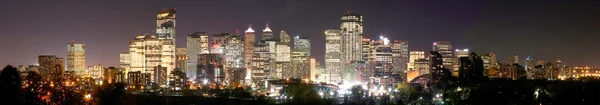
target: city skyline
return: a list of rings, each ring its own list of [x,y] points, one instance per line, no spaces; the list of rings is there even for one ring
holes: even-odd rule
[[[592,19],[595,15],[584,15],[595,12],[591,11],[566,12],[552,9],[553,13],[574,15],[570,18],[553,16],[544,13],[530,15],[506,13],[514,10],[498,10],[499,6],[488,3],[458,3],[450,4],[434,9],[437,4],[425,3],[414,3],[415,5],[428,6],[433,8],[412,7],[408,6],[403,8],[420,8],[419,12],[398,10],[382,11],[392,7],[378,7],[372,5],[399,5],[404,2],[383,1],[361,4],[354,2],[336,4],[331,1],[322,2],[273,1],[266,1],[278,6],[270,8],[262,7],[250,10],[244,10],[241,5],[246,1],[226,2],[239,7],[231,10],[216,10],[212,12],[195,8],[203,6],[192,6],[179,3],[170,3],[162,4],[158,2],[154,5],[139,8],[127,7],[117,4],[115,8],[104,7],[108,5],[78,2],[70,2],[78,8],[85,8],[81,11],[72,10],[76,16],[58,18],[53,14],[38,14],[30,15],[31,13],[70,10],[69,6],[45,10],[41,10],[45,7],[52,7],[56,5],[44,5],[30,9],[26,3],[19,3],[11,1],[7,3],[0,3],[1,13],[9,14],[16,12],[14,17],[9,17],[0,21],[7,24],[14,24],[14,26],[2,26],[1,32],[6,34],[0,36],[1,42],[0,47],[12,50],[2,50],[0,64],[23,65],[35,64],[37,55],[53,55],[66,58],[66,51],[63,46],[72,40],[82,44],[86,44],[86,65],[94,65],[119,66],[119,59],[118,54],[127,50],[127,43],[137,35],[147,33],[153,33],[153,24],[156,11],[165,8],[178,8],[180,12],[177,36],[177,45],[180,49],[185,47],[185,37],[189,34],[195,32],[206,32],[210,35],[224,32],[235,33],[235,29],[244,30],[251,24],[257,30],[263,30],[267,23],[273,31],[274,38],[278,38],[279,30],[285,30],[292,36],[300,35],[310,37],[312,54],[319,62],[324,63],[325,38],[323,33],[326,29],[339,27],[340,17],[346,11],[352,11],[361,14],[364,18],[364,36],[374,39],[381,35],[394,40],[405,40],[410,43],[409,50],[423,50],[427,52],[433,41],[448,41],[452,42],[453,49],[468,49],[479,54],[490,53],[495,53],[502,62],[508,62],[508,57],[513,54],[519,55],[523,58],[530,56],[537,60],[553,61],[559,59],[567,64],[596,66],[600,66],[593,59],[599,56],[586,54],[600,51],[593,49],[592,39],[598,39],[597,30],[592,30],[594,23],[600,23],[594,20],[582,21],[577,19]],[[519,17],[524,16],[539,17],[550,16],[534,23],[533,18],[502,20],[495,16],[503,14]],[[545,11],[542,7],[554,5],[552,2],[547,4],[535,4],[526,11]],[[316,5],[318,9],[292,9],[305,5]],[[114,16],[120,16],[126,14],[133,14],[122,18],[98,16],[97,14],[108,14]],[[250,14],[249,18],[230,18],[226,16],[233,15],[229,17]],[[307,16],[292,17],[304,12],[308,15],[324,15],[315,17]],[[513,22],[527,22],[532,23],[522,26],[508,23]],[[70,28],[50,27],[46,25],[62,24]],[[458,7],[450,10],[438,10],[443,7]],[[256,31],[257,40],[262,37],[262,33]],[[198,13],[217,14],[217,16],[209,15],[197,15]],[[506,4],[521,8],[527,8],[516,4]],[[95,19],[97,23],[87,22],[87,19]],[[261,15],[264,10],[269,10],[266,16]],[[44,20],[35,20],[42,17],[49,17]],[[566,20],[567,22],[552,22],[557,20]],[[400,14],[406,18],[395,18]],[[449,14],[464,14],[460,15],[445,16]],[[123,11],[107,12],[116,9]],[[586,8],[586,4],[577,8]],[[524,59],[518,59],[522,65]],[[222,15],[228,18],[219,19]],[[558,9],[568,9],[566,6]],[[442,11],[450,12],[444,15]],[[205,17],[209,19],[202,19],[198,17]],[[37,38],[28,38],[30,35]],[[566,26],[577,27],[573,29]],[[560,48],[558,51],[552,48]],[[85,5],[96,5],[90,7]],[[361,8],[357,6],[367,6]],[[526,27],[530,25],[534,28]],[[37,30],[31,32],[27,30]],[[500,38],[504,40],[494,40]]]

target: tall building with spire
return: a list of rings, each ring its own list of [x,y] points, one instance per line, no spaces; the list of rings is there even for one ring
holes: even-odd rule
[[[338,29],[329,29],[325,31],[325,41],[326,39],[325,46],[325,71],[323,71],[321,75],[324,77],[329,77],[325,79],[325,81],[330,82],[338,81],[341,80],[340,74],[343,67],[342,56],[343,58],[341,44],[342,44],[340,30]]]
[[[74,71],[75,75],[82,77],[89,77],[89,75],[86,71],[86,65],[85,67],[86,62],[85,49],[86,48],[85,44],[75,44],[74,41],[70,43],[67,46],[68,51],[67,52],[67,71]]]
[[[342,43],[341,45],[344,63],[349,63],[359,61],[361,60],[362,53],[361,43],[363,32],[363,17],[360,15],[356,13],[351,12],[347,11],[341,18],[340,32],[341,34]]]
[[[245,67],[247,72],[253,72],[250,70],[254,70],[252,68],[252,58],[254,54],[254,44],[256,41],[255,31],[252,29],[250,25],[249,24],[249,28],[245,31],[244,38],[244,61]]]
[[[262,40],[270,39],[274,38],[272,31],[269,27],[269,25],[267,24],[265,29],[263,31],[262,36]]]
[[[197,59],[198,54],[207,54],[209,53],[208,36],[206,32],[194,32],[194,33],[187,35],[187,44],[186,53],[188,58],[187,65],[188,66],[186,71],[187,78],[191,79],[192,80],[196,78],[197,74],[197,67],[198,61],[197,63],[198,57]]]

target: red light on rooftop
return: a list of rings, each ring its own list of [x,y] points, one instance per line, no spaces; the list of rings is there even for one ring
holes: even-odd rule
[[[176,8],[173,8],[173,10],[176,10]]]

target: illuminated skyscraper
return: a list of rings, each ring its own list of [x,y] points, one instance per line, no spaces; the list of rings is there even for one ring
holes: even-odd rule
[[[291,39],[287,32],[285,30],[281,30],[280,33],[280,39],[282,43],[288,43],[288,45],[291,41]]]
[[[277,42],[276,45],[276,51],[275,55],[276,59],[276,66],[275,73],[276,71],[275,78],[280,79],[282,79],[286,77],[291,77],[291,74],[284,74],[287,73],[291,73],[288,71],[292,71],[293,70],[289,69],[291,66],[291,49],[289,45],[289,44],[284,43],[280,42]]]
[[[211,83],[213,82],[220,83],[224,82],[225,78],[225,74],[224,70],[223,61],[222,57],[218,54],[199,54],[198,57],[198,74],[196,79],[197,83]]]
[[[131,53],[127,52],[123,52],[119,54],[120,60],[119,67],[122,68],[127,69],[127,71],[130,67],[131,60],[131,56],[129,54]]]
[[[376,77],[382,77],[389,76],[392,72],[393,64],[392,66],[393,58],[392,51],[392,47],[391,43],[389,39],[384,37],[380,37],[380,39],[375,41],[372,41],[372,45],[374,49],[374,53],[375,57],[373,66],[372,66],[374,71],[372,72],[375,73],[371,76]]]
[[[342,58],[342,52],[341,43],[342,45],[340,30],[338,29],[329,29],[325,31],[325,41],[326,39],[325,48],[325,71],[322,71],[327,73],[321,74],[323,75],[327,75],[324,77],[328,77],[330,78],[324,81],[330,82],[334,82],[342,80],[341,79],[340,74],[343,67]]]
[[[210,53],[219,54],[224,54],[224,49],[226,45],[225,46],[227,39],[227,38],[232,35],[231,34],[227,33],[221,33],[219,34],[214,34],[212,37],[212,42],[211,42],[212,44]]]
[[[445,68],[443,64],[444,63],[443,58],[444,58],[442,54],[441,54],[437,51],[431,51],[431,56],[430,60],[431,60],[430,66],[431,82],[432,83],[436,83],[440,80],[446,75],[444,74],[451,74],[449,70],[450,69]]]
[[[187,48],[176,48],[176,64],[175,62],[176,67],[174,68],[178,68],[180,70],[187,70],[188,55],[187,54]]]
[[[130,52],[131,61],[130,66],[130,72],[138,72],[138,71],[143,74],[139,74],[141,75],[150,76],[147,78],[150,78],[152,82],[153,81],[154,71],[154,67],[163,64],[162,59],[163,52],[162,48],[163,46],[160,40],[154,36],[148,35],[138,35],[134,40],[130,41],[130,48],[129,46]]]
[[[250,25],[249,28],[245,31],[244,40],[244,63],[245,67],[248,72],[253,72],[250,70],[254,70],[252,68],[252,58],[254,54],[254,45],[256,37],[254,32],[255,32],[251,27]]]
[[[303,79],[307,78],[305,74],[309,72],[306,71],[308,70],[307,63],[308,58],[307,53],[308,52],[304,49],[292,49],[291,54],[291,66],[292,64],[291,70],[288,71],[291,76],[291,78],[296,78]]]
[[[163,9],[158,12],[156,23],[157,23],[156,28],[156,34],[160,42],[161,47],[160,50],[161,50],[160,61],[162,63],[158,64],[163,66],[161,67],[166,67],[167,71],[166,75],[170,75],[168,73],[172,71],[175,67],[176,55],[176,27],[176,9],[174,8],[172,9]]]
[[[455,49],[453,60],[454,60],[453,63],[453,69],[452,67],[453,76],[457,76],[458,78],[459,74],[458,74],[459,72],[460,62],[460,58],[463,57],[468,57],[469,55],[469,50],[467,49]]]
[[[176,37],[175,36],[176,16],[176,9],[175,8],[171,9],[163,9],[158,12],[157,17],[156,23],[157,21],[156,29],[156,33],[158,37],[158,39],[171,39],[175,40]]]
[[[39,69],[38,70],[43,79],[46,80],[56,81],[61,78],[62,74],[64,70],[64,59],[62,58],[60,58],[54,55],[39,55],[38,58]]]
[[[263,31],[262,36],[262,40],[270,39],[274,38],[272,31],[269,27],[269,25],[267,24],[265,29]]]
[[[303,50],[307,51],[307,55],[310,56],[311,47],[310,49],[311,44],[310,39],[307,37],[296,36],[295,38],[294,36],[294,49],[305,49]]]
[[[451,43],[448,41],[438,41],[433,43],[433,51],[436,51],[440,53],[443,61],[443,67],[451,70],[453,67],[453,52]]]
[[[162,39],[161,41],[160,39],[161,47],[161,63],[162,67],[166,67],[166,73],[163,73],[168,76],[165,77],[169,77],[168,75],[170,75],[169,73],[175,69],[176,59],[176,49],[174,39]]]
[[[525,65],[524,68],[525,66],[525,71],[528,71],[533,69],[534,68],[533,59],[530,57],[532,56],[528,56],[525,61]]]
[[[198,61],[197,55],[200,54],[208,54],[209,52],[208,36],[206,32],[197,32],[187,35],[187,52],[186,52],[188,59],[186,72],[187,78],[192,79],[192,80],[196,78],[197,64],[197,59]]]
[[[362,53],[361,43],[363,32],[363,17],[360,15],[356,13],[351,12],[347,11],[341,18],[340,32],[342,41],[342,45],[343,63],[350,63],[358,61],[362,60],[361,59]]]
[[[412,70],[415,69],[416,71],[415,66],[415,61],[419,59],[423,59],[427,58],[425,56],[425,52],[423,51],[411,51],[409,52],[410,54],[408,66],[408,70]]]
[[[406,74],[407,70],[407,66],[409,58],[408,43],[407,41],[403,41],[393,40],[395,41],[391,42],[393,65],[393,69],[392,71],[397,74],[402,74],[402,75]],[[404,75],[403,77],[405,77]]]
[[[233,80],[234,74],[234,73],[239,72],[235,70],[245,70],[239,68],[244,68],[244,61],[243,50],[244,52],[242,37],[238,35],[230,35],[226,40],[226,41],[223,54],[224,52],[223,58],[225,62],[225,75],[226,79],[231,80]]]
[[[99,79],[103,77],[102,76],[104,69],[102,65],[100,63],[99,65],[91,66],[88,67],[88,71],[90,72],[88,72],[91,78],[95,79]]]
[[[68,52],[67,50],[67,71],[74,71],[75,73],[75,75],[82,77],[89,77],[85,70],[86,70],[85,61],[86,63],[85,56],[85,44],[76,44],[73,42],[72,42],[67,45]]]
[[[491,68],[494,68],[496,65],[497,60],[496,59],[496,55],[493,53],[490,53],[481,55],[483,57],[481,57],[483,61],[484,65],[484,68],[486,71]],[[484,73],[484,74],[488,74],[486,73],[488,72]]]
[[[260,41],[254,44],[254,52],[252,58],[252,67],[251,80],[255,85],[256,87],[261,86],[265,85],[264,84],[265,79],[268,79],[269,75],[271,68],[270,70],[271,53],[269,50],[269,44],[264,41]]]

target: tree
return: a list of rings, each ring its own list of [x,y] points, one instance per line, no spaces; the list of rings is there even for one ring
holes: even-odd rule
[[[0,98],[0,102],[15,103],[20,103],[19,101],[20,96],[21,84],[22,84],[20,74],[15,67],[11,66],[12,65],[7,65],[2,71],[0,74],[0,93],[1,91]]]

